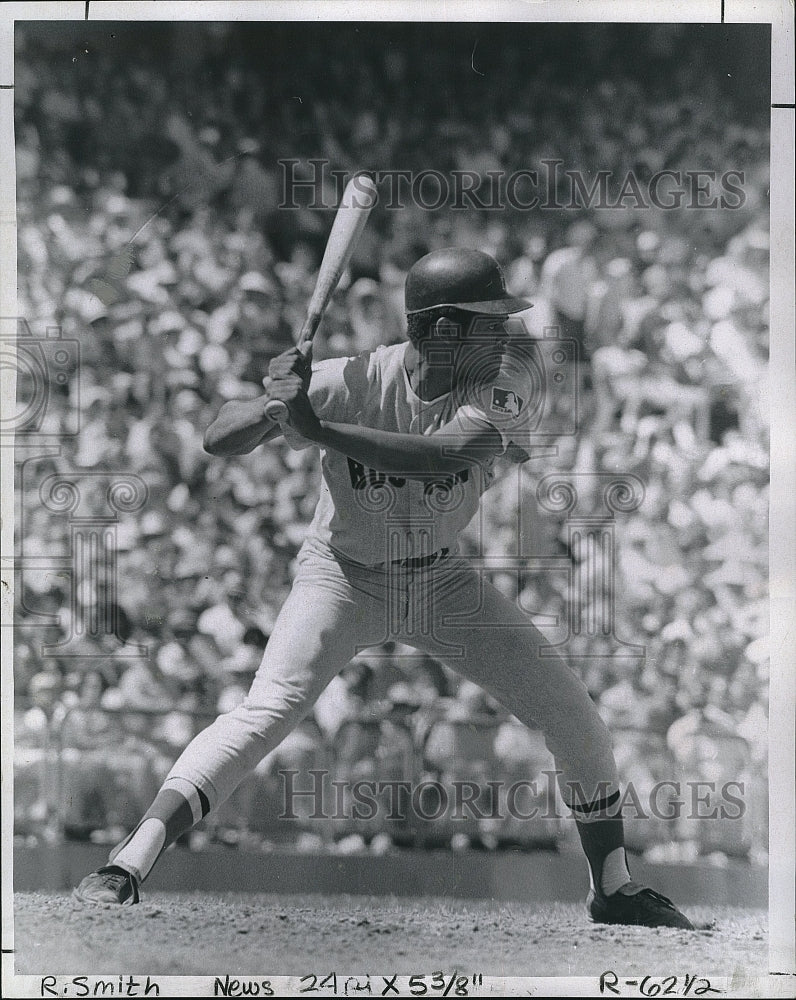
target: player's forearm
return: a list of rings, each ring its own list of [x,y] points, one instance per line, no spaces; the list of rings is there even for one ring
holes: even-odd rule
[[[474,449],[469,450],[453,437],[446,438],[384,431],[358,425],[321,421],[315,439],[321,447],[333,449],[375,470],[389,474],[397,474],[410,478],[427,479],[430,475],[458,473],[463,466],[476,464],[484,458]]]
[[[231,401],[222,406],[216,418],[205,431],[204,448],[210,454],[223,457],[248,453],[264,440],[266,434],[275,430],[277,426],[263,411],[269,397],[263,396],[253,400]]]

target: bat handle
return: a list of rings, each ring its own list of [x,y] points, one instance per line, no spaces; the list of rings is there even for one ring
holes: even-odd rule
[[[321,320],[323,314],[314,312],[308,314],[300,331],[297,343],[298,348],[306,357],[310,351],[313,340]]]
[[[297,345],[298,348],[306,358],[311,352],[313,339],[323,314],[313,313],[307,316],[300,332]],[[289,411],[287,405],[279,400],[273,400],[266,404],[264,412],[271,420],[283,426],[289,420]]]

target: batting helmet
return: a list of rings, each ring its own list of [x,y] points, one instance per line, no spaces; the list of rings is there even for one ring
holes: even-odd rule
[[[405,305],[407,316],[432,308],[450,307],[469,312],[488,315],[511,314],[530,308],[532,304],[525,299],[510,296],[506,290],[504,277],[498,262],[488,254],[474,249],[448,248],[430,252],[416,262],[410,270],[405,283]]]

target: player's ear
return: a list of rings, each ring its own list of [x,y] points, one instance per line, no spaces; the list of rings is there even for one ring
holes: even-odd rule
[[[447,313],[440,316],[432,325],[432,336],[439,339],[450,340],[457,340],[462,339],[464,332],[463,325],[459,317],[451,313]]]

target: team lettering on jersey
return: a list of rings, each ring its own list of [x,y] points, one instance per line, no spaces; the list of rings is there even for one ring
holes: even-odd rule
[[[406,477],[389,475],[367,467],[347,456],[347,461],[351,484],[354,490],[359,491],[364,490],[369,487],[383,485],[387,483],[397,488],[403,488],[407,482]],[[468,467],[448,475],[437,477],[424,483],[424,495],[428,495],[436,489],[452,489],[455,485],[468,482],[470,473]]]

